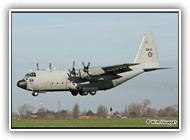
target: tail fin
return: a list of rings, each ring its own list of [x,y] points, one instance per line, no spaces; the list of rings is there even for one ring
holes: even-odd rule
[[[135,58],[134,63],[139,63],[141,68],[146,69],[155,69],[159,68],[158,56],[156,47],[154,39],[153,34],[152,32],[146,32],[144,35],[141,43]]]

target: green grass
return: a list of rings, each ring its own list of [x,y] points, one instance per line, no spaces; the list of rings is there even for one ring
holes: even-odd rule
[[[22,128],[26,127],[30,127],[34,128],[39,127],[51,127],[49,128],[56,127],[90,127],[88,128],[93,127],[115,127],[128,127],[143,127],[141,128],[148,127],[178,127],[178,124],[171,125],[165,124],[146,124],[146,120],[148,119],[143,118],[139,118],[137,119],[95,119],[77,120],[40,120],[36,119],[30,120],[12,120],[12,128],[22,127]],[[165,120],[177,120],[177,118],[165,118]],[[159,120],[161,119],[156,119]]]

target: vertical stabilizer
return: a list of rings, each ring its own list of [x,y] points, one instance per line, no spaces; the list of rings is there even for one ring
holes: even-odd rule
[[[146,32],[144,35],[139,48],[135,58],[134,63],[140,63],[140,67],[144,69],[150,69],[159,68],[158,56],[155,42],[153,35],[153,33],[151,32]]]

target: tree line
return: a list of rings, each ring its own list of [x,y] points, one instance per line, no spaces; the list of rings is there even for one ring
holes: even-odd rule
[[[71,119],[90,118],[131,118],[150,117],[154,118],[159,117],[178,117],[178,105],[174,105],[166,106],[165,108],[161,109],[151,108],[150,106],[151,102],[149,99],[145,99],[140,103],[132,103],[128,106],[126,105],[123,111],[120,112],[111,107],[107,107],[103,105],[99,105],[96,112],[93,112],[90,108],[87,112],[86,110],[82,111],[80,110],[80,106],[77,102],[73,107],[72,110],[67,110],[63,109],[56,111],[58,112],[52,111],[51,111],[43,107],[40,107],[36,112],[35,109],[32,105],[26,104],[23,105],[18,108],[18,113],[12,112],[12,118],[15,119]]]

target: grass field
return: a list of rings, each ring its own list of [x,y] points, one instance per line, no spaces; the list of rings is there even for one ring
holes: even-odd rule
[[[68,120],[40,120],[36,119],[30,120],[12,120],[12,128],[23,128],[27,127],[32,128],[44,128],[48,127],[49,128],[53,128],[53,127],[57,128],[61,127],[62,128],[74,128],[78,127],[80,128],[84,127],[88,128],[92,128],[99,127],[97,128],[104,127],[106,128],[113,127],[119,128],[117,127],[126,128],[132,128],[136,127],[138,128],[140,127],[145,128],[151,127],[149,128],[155,127],[157,128],[162,127],[166,128],[167,127],[176,128],[178,127],[178,123],[176,124],[158,124],[158,121],[156,125],[155,122],[153,119],[140,118],[138,119],[92,119]],[[158,120],[177,120],[176,122],[179,120],[176,118],[165,118],[163,119],[155,119]]]

